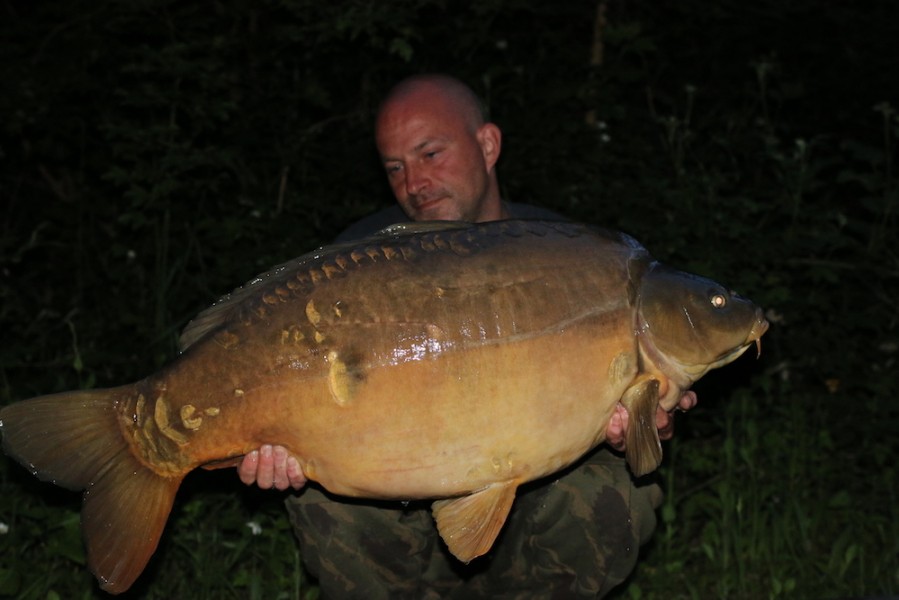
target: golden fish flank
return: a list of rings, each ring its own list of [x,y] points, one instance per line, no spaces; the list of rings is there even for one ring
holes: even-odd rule
[[[346,363],[340,359],[337,351],[331,350],[328,354],[327,359],[329,364],[328,379],[329,390],[332,398],[339,406],[346,406],[351,399],[352,389],[352,379],[348,371]]]
[[[280,341],[281,345],[297,346],[306,338],[298,325],[291,325],[281,331]]]
[[[322,320],[322,316],[317,309],[313,300],[309,300],[305,308],[305,313],[308,321],[312,326],[314,330],[313,336],[317,344],[321,344],[325,341],[326,337],[323,333],[318,330],[318,326]]]
[[[180,445],[187,444],[187,437],[173,426],[169,421],[170,407],[163,396],[159,396],[156,400],[155,404],[154,417],[157,426],[160,433]]]
[[[628,379],[632,378],[636,368],[631,354],[623,352],[616,355],[609,366],[609,380],[616,383]]]
[[[504,456],[494,456],[488,461],[482,464],[470,467],[465,474],[465,478],[476,479],[487,476],[492,477],[500,476],[505,477],[511,476],[514,471],[514,453],[509,453]]]
[[[398,365],[412,360],[419,361],[437,355],[450,349],[450,345],[444,332],[439,326],[432,324],[426,324],[420,334],[406,338],[402,344],[397,344],[393,349],[389,357],[385,357],[389,364]]]
[[[511,474],[513,471],[513,460],[514,454],[510,453],[503,457],[495,457],[490,461],[495,474]]]
[[[0,409],[3,450],[45,480],[85,492],[82,517],[88,564],[107,592],[122,593],[134,582],[155,550],[182,478],[195,467],[226,462],[265,443],[284,445],[299,460],[306,477],[334,493],[355,497],[405,500],[430,497],[438,531],[453,555],[466,562],[489,551],[512,505],[518,485],[563,469],[600,442],[619,401],[629,409],[626,460],[637,475],[655,469],[661,457],[654,417],[658,407],[673,409],[684,390],[707,371],[733,360],[760,338],[768,326],[759,308],[713,282],[663,267],[629,236],[569,223],[511,221],[485,224],[410,224],[357,244],[324,248],[265,273],[202,312],[182,333],[182,354],[164,369],[136,383],[107,390],[76,391],[32,399]],[[728,299],[710,303],[709,293]]]
[[[229,349],[236,347],[240,343],[240,338],[231,331],[229,330],[223,330],[215,335],[214,338],[215,342],[224,348]]]
[[[196,415],[196,407],[191,404],[186,404],[181,407],[180,412],[181,421],[184,428],[190,430],[194,430],[199,429],[203,421],[202,415]]]
[[[131,420],[134,425],[132,438],[148,445],[156,454],[160,450],[155,433],[157,431],[166,438],[181,446],[188,442],[188,433],[199,430],[203,423],[204,417],[217,417],[220,413],[220,407],[207,407],[200,413],[193,404],[184,404],[178,410],[178,419],[172,419],[172,408],[161,392],[154,402],[152,418],[148,420],[146,410],[146,397],[142,394],[138,394],[134,404]],[[235,395],[243,395],[243,390],[235,390]]]
[[[305,313],[308,321],[313,327],[317,327],[321,320],[321,315],[316,308],[314,300],[309,300],[305,308]]]
[[[141,457],[142,462],[157,472],[169,475],[180,472],[183,468],[179,461],[172,461],[171,456],[177,456],[178,448],[187,443],[187,437],[172,427],[169,420],[169,407],[162,395],[162,390],[156,390],[160,395],[152,402],[152,411],[148,410],[148,403],[145,395],[141,392],[130,398],[125,398],[121,405],[124,429],[132,443],[136,455]]]

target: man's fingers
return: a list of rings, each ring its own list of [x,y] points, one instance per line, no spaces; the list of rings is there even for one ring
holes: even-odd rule
[[[289,487],[299,490],[304,486],[307,480],[299,463],[295,457],[290,456],[286,448],[279,446],[263,445],[257,450],[247,453],[242,461],[238,466],[238,474],[242,482],[248,485],[256,484],[260,489],[272,489],[285,490]]]
[[[621,403],[618,403],[606,431],[606,441],[609,446],[618,451],[624,451],[626,448],[626,431],[628,424],[628,412]]]
[[[698,397],[696,393],[691,390],[687,390],[683,395],[677,404],[676,409],[683,411],[687,411],[695,407],[698,402]]]
[[[257,485],[262,489],[269,489],[273,487],[274,483],[274,472],[273,451],[271,445],[262,445],[259,450],[258,466],[255,480]]]
[[[272,454],[273,461],[272,482],[272,486],[279,490],[285,490],[290,484],[287,473],[287,466],[288,454],[286,449],[281,446],[274,446]]]
[[[295,457],[289,456],[287,460],[287,477],[291,487],[297,490],[301,489],[306,484],[306,478],[299,463]]]
[[[253,451],[246,454],[243,460],[238,466],[238,472],[240,480],[247,485],[255,484],[258,467],[259,455],[259,451]]]
[[[674,430],[674,420],[673,416],[662,408],[660,406],[657,411],[656,419],[656,423],[659,433],[659,438],[662,440],[668,440],[673,436]]]

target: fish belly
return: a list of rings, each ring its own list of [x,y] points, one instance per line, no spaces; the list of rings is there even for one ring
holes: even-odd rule
[[[350,496],[405,499],[445,497],[469,492],[499,480],[533,480],[572,463],[602,440],[612,412],[635,371],[621,366],[637,364],[624,330],[611,330],[608,323],[597,319],[555,333],[512,342],[485,345],[423,359],[378,366],[366,372],[359,383],[342,385],[332,373],[314,380],[283,378],[249,392],[244,407],[254,407],[243,427],[253,432],[250,448],[261,442],[282,444],[298,457],[307,476],[334,493]]]

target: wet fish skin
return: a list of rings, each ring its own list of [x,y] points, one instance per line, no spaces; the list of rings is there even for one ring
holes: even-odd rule
[[[362,242],[320,249],[267,272],[200,314],[183,334],[184,353],[161,371],[127,387],[44,396],[0,409],[3,449],[43,479],[85,492],[82,516],[89,565],[107,592],[120,593],[132,584],[155,549],[180,482],[194,468],[240,456],[266,443],[282,444],[299,459],[307,477],[334,493],[356,497],[399,499],[433,498],[436,526],[454,554],[465,562],[488,551],[503,524],[519,485],[563,468],[603,441],[611,414],[620,400],[630,411],[627,460],[637,474],[654,469],[662,455],[653,419],[658,405],[672,409],[685,389],[709,369],[732,361],[763,334],[768,327],[759,308],[709,280],[674,271],[655,262],[641,245],[625,235],[569,223],[512,221],[483,224],[409,224]]]

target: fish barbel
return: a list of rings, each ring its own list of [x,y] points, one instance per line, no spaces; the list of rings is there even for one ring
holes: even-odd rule
[[[604,441],[609,421],[619,402],[629,410],[626,459],[635,475],[656,469],[662,456],[655,420],[656,408],[673,409],[685,390],[710,369],[726,365],[759,340],[769,325],[757,306],[712,281],[665,267],[627,235],[571,223],[528,221],[504,221],[473,225],[442,223],[400,225],[360,242],[322,248],[263,274],[200,314],[182,334],[183,353],[167,366],[137,383],[109,389],[67,392],[24,401],[0,409],[3,449],[41,479],[84,492],[82,521],[89,566],[107,592],[120,593],[132,585],[155,550],[182,479],[195,468],[237,458],[264,444],[280,444],[299,460],[306,477],[336,494],[369,499],[431,499],[437,529],[453,554],[466,563],[489,550],[508,515],[518,486],[564,468]]]

